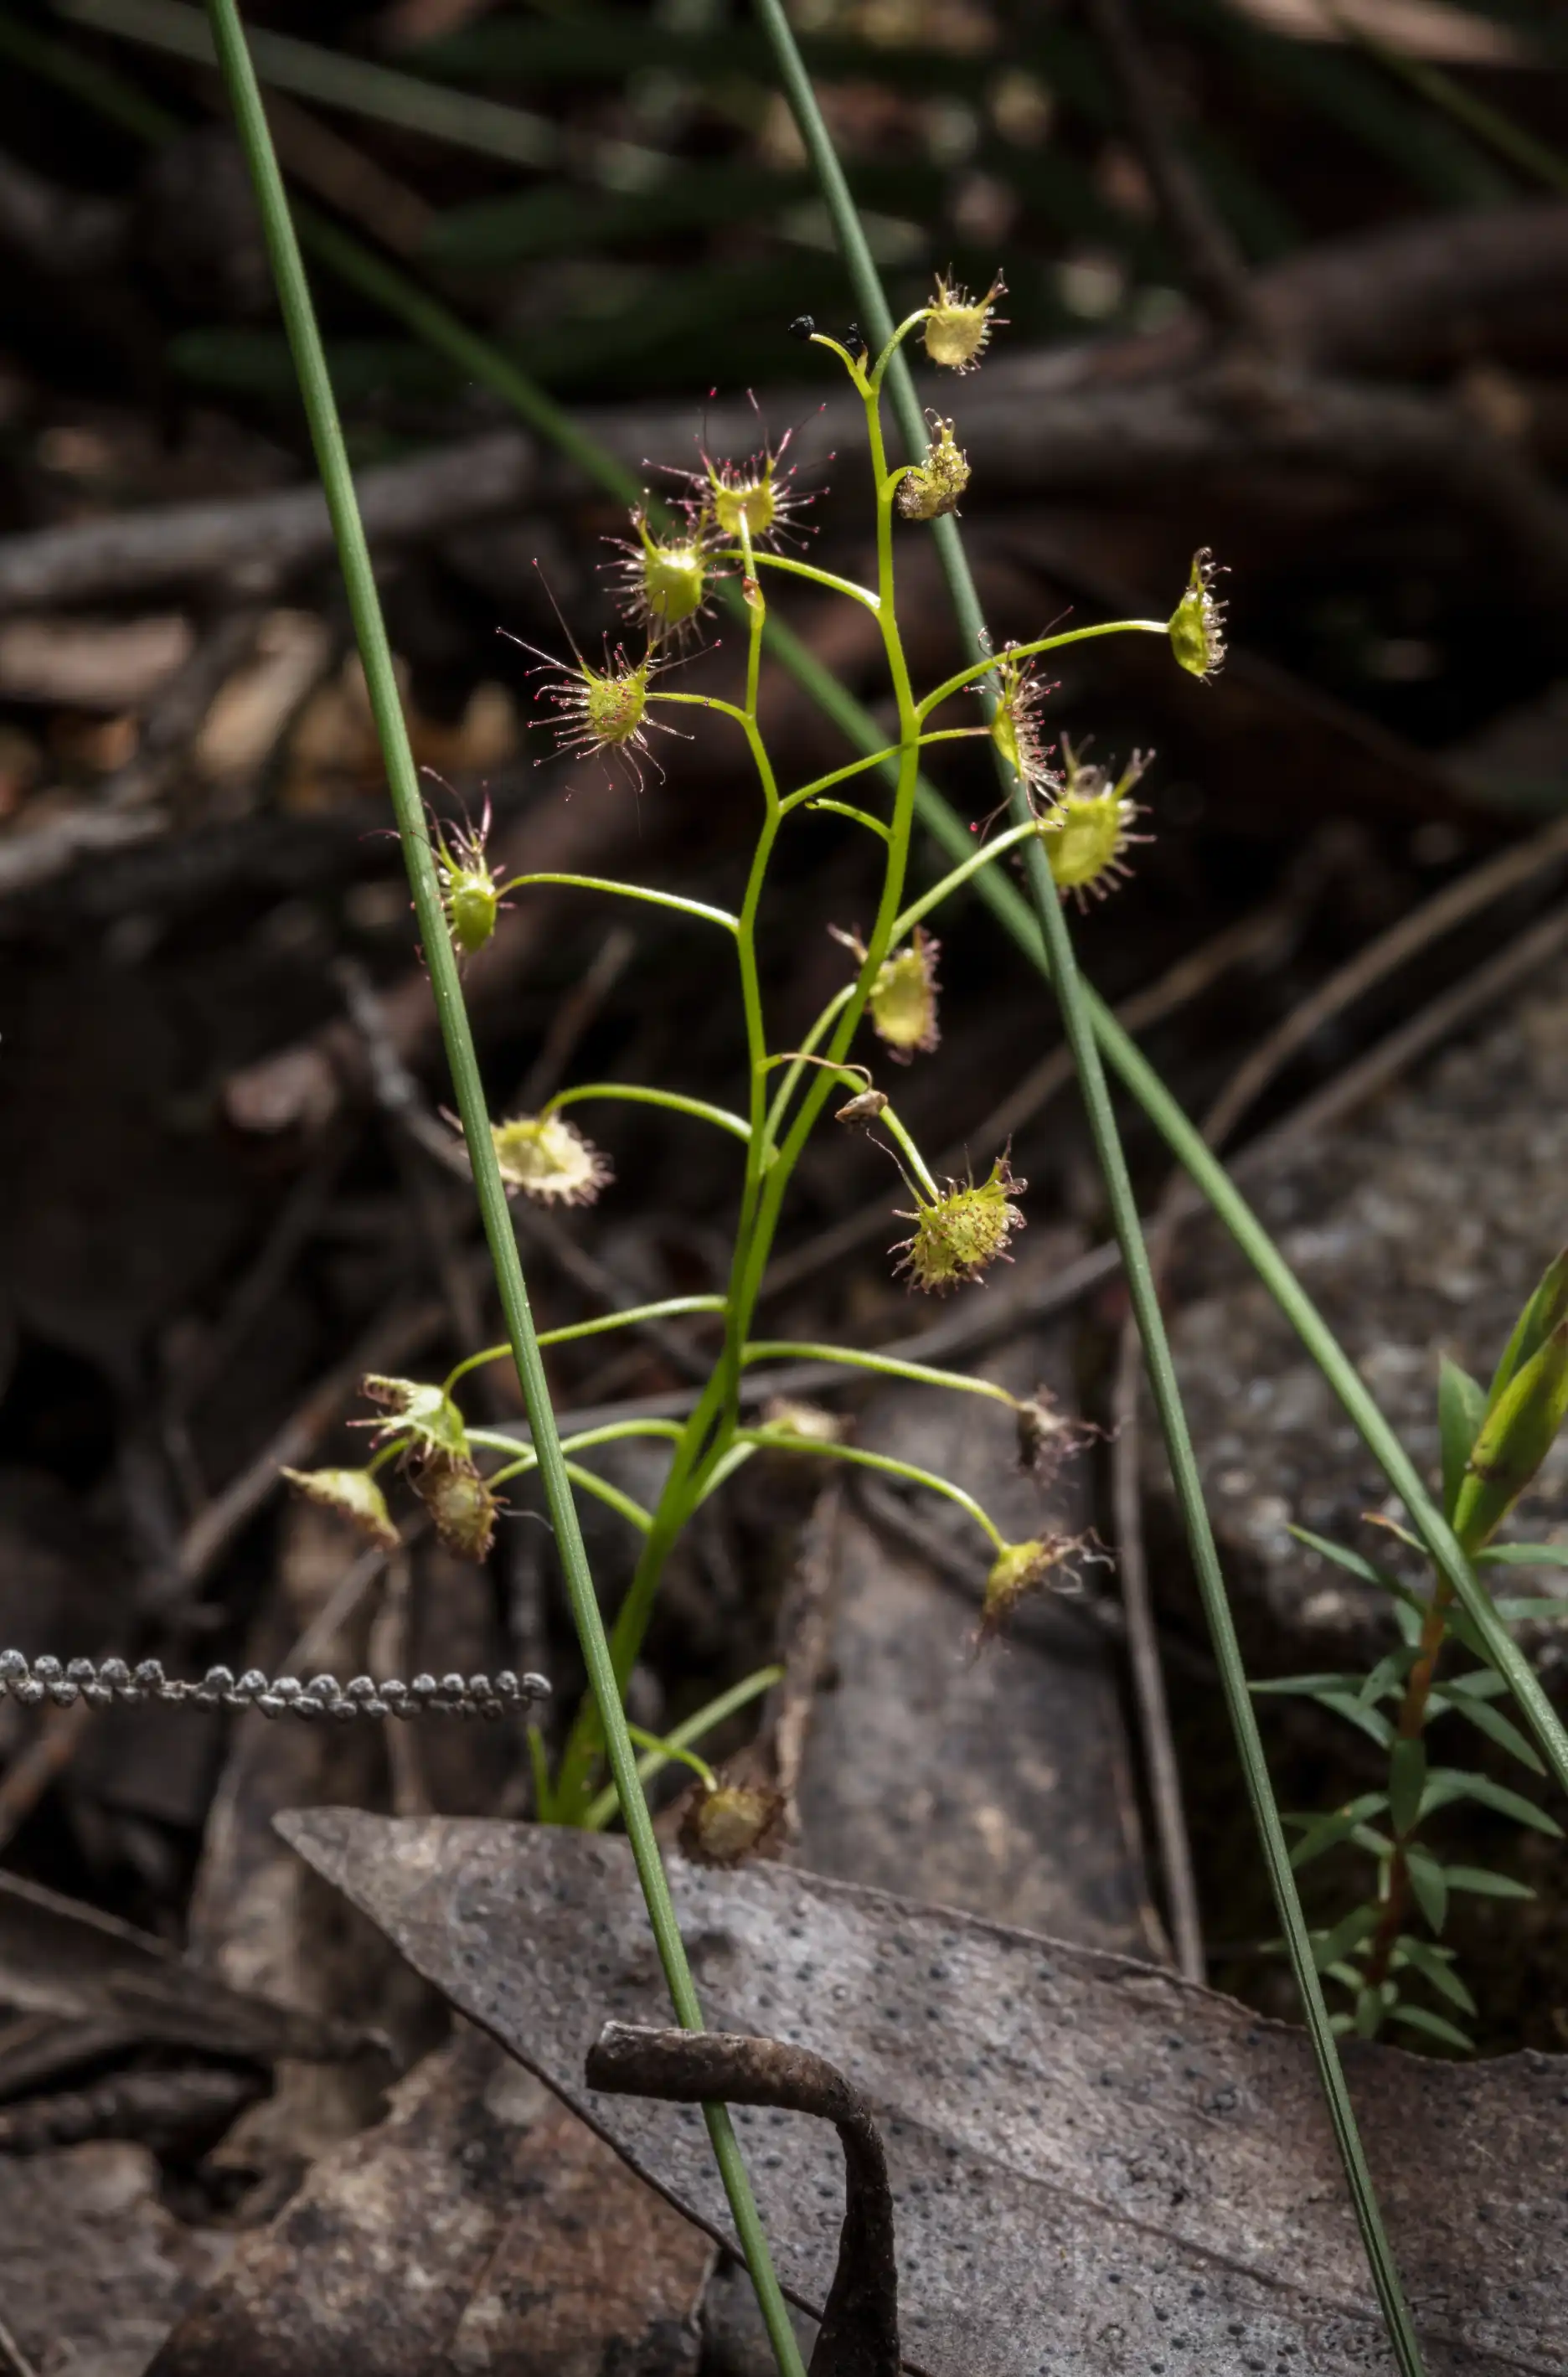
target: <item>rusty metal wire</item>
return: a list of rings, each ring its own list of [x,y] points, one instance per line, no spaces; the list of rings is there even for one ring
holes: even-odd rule
[[[492,1720],[521,1713],[550,1694],[548,1680],[536,1674],[415,1675],[411,1680],[357,1676],[341,1684],[331,1674],[269,1678],[257,1669],[236,1676],[225,1666],[214,1666],[198,1681],[169,1678],[156,1659],[144,1659],[133,1666],[119,1658],[59,1660],[48,1655],[30,1660],[18,1650],[0,1651],[0,1700],[8,1696],[25,1706],[72,1706],[79,1701],[94,1708],[150,1702],[208,1710],[256,1708],[267,1718],[413,1718],[437,1714]]]

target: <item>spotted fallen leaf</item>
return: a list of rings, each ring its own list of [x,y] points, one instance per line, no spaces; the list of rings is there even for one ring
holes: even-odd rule
[[[886,2144],[897,2210],[903,2340],[908,2366],[938,2377],[1127,2377],[1144,2371],[1220,2377],[1363,2377],[1387,2352],[1304,2035],[1156,1968],[768,1863],[726,1871],[672,1862],[671,1886],[710,2024],[810,2046],[834,2061],[873,2104]],[[625,1844],[551,1828],[323,1810],[280,1818],[284,1837],[390,1936],[413,1965],[566,2100],[692,2219],[728,2242],[728,2218],[698,2110],[595,2095],[583,2084],[584,2059],[604,2020],[667,2023],[667,2002]],[[1537,2054],[1459,2067],[1368,2047],[1347,2059],[1375,2175],[1432,2377],[1562,2371],[1568,2359],[1568,2068]],[[833,2270],[844,2197],[836,2145],[820,2123],[742,2109],[735,2116],[784,2287],[796,2300],[820,2310]]]

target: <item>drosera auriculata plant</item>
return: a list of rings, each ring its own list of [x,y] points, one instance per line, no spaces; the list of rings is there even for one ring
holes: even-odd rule
[[[545,1202],[588,1203],[608,1182],[610,1159],[565,1116],[571,1105],[631,1100],[669,1108],[681,1126],[717,1128],[736,1141],[744,1158],[729,1274],[724,1293],[667,1299],[545,1334],[542,1344],[651,1319],[704,1313],[723,1320],[723,1340],[693,1415],[686,1422],[630,1417],[569,1437],[564,1445],[574,1484],[614,1508],[640,1539],[639,1561],[609,1639],[622,1690],[641,1648],[670,1549],[702,1503],[758,1452],[785,1452],[868,1466],[956,1501],[984,1535],[989,1576],[981,1636],[995,1632],[1024,1593],[1069,1581],[1078,1545],[1049,1535],[1013,1545],[973,1498],[949,1479],[796,1422],[786,1406],[746,1423],[741,1380],[759,1363],[821,1357],[997,1401],[1012,1413],[1022,1446],[1060,1456],[1072,1433],[1040,1399],[1022,1400],[991,1382],[860,1350],[755,1339],[752,1319],[785,1193],[808,1137],[825,1114],[885,1133],[908,1192],[908,1234],[890,1253],[914,1290],[940,1294],[981,1282],[1023,1224],[1023,1191],[1004,1148],[966,1181],[936,1181],[885,1090],[852,1051],[864,1023],[876,1051],[904,1066],[939,1045],[937,946],[925,919],[974,876],[1036,839],[1065,890],[1102,895],[1125,869],[1139,758],[1116,781],[1065,747],[1059,771],[1045,741],[1040,657],[1092,635],[1136,631],[1167,636],[1180,664],[1204,675],[1218,663],[1219,625],[1202,556],[1170,621],[1131,620],[1068,629],[1010,646],[916,693],[896,615],[895,549],[903,528],[952,511],[971,473],[952,421],[932,411],[926,454],[892,466],[883,436],[882,385],[892,354],[910,339],[952,375],[977,368],[996,322],[1000,277],[979,301],[943,280],[873,362],[857,332],[833,339],[804,317],[791,328],[838,362],[863,404],[875,494],[876,582],[859,585],[786,548],[798,499],[781,443],[736,460],[702,455],[673,529],[655,532],[640,505],[612,564],[623,610],[641,651],[606,646],[603,668],[537,653],[554,740],[567,753],[637,763],[661,711],[700,710],[740,737],[755,775],[759,824],[742,902],[734,913],[651,885],[555,873],[493,878],[478,834],[449,845],[441,887],[454,944],[471,954],[479,879],[491,911],[543,884],[574,885],[676,910],[733,949],[748,1058],[745,1095],[735,1110],[676,1091],[607,1081],[559,1090],[538,1112],[495,1120],[493,1141],[508,1191]],[[879,627],[897,722],[897,740],[795,787],[781,786],[759,709],[768,580],[780,575],[862,607]],[[799,812],[847,818],[877,845],[882,879],[870,929],[838,931],[853,971],[796,1045],[779,1046],[770,1033],[757,957],[758,926],[779,835]],[[533,1448],[466,1420],[456,1395],[463,1379],[508,1348],[474,1352],[439,1387],[403,1381],[401,1411],[381,1382],[378,1447],[369,1469],[399,1463],[447,1543],[487,1545],[505,1486],[534,1468]],[[1028,790],[1029,821],[979,834],[967,859],[911,901],[906,883],[921,757],[942,743],[987,736]],[[748,633],[742,699],[683,691],[670,682],[718,583],[738,583]],[[555,1822],[590,1822],[602,1800],[600,1720],[585,1701],[552,1773],[534,1738],[538,1812]],[[644,1509],[592,1466],[593,1449],[631,1435],[668,1440],[670,1463],[655,1506]],[[1000,696],[992,721],[953,712],[983,683]],[[892,772],[892,800],[873,810],[854,797]]]

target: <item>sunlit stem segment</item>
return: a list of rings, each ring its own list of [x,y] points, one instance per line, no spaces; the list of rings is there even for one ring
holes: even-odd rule
[[[977,1395],[1000,1403],[1010,1409],[1017,1409],[1017,1398],[996,1382],[889,1356],[818,1343],[766,1340],[748,1342],[744,1354],[748,1365],[774,1360],[829,1362],[926,1385]]]
[[[604,1100],[647,1105],[678,1112],[717,1127],[749,1145],[752,1129],[740,1116],[688,1094],[645,1085],[603,1082],[572,1085],[554,1094],[540,1111],[545,1117],[584,1100]]]
[[[960,866],[932,887],[900,914],[894,926],[894,941],[902,939],[913,927],[974,876],[1024,842],[1038,838],[1041,830],[1038,821],[1032,819],[1027,823],[1013,825],[993,842],[981,845]]]
[[[539,1333],[537,1343],[544,1348],[641,1323],[724,1311],[724,1298],[720,1295],[701,1295],[669,1298],[598,1316]],[[469,1373],[496,1361],[511,1357],[510,1342],[485,1348],[466,1357],[450,1371],[443,1384],[443,1393],[449,1396],[457,1383]]]
[[[908,316],[896,327],[881,351],[870,376],[870,387],[879,391],[892,356],[909,334],[928,319],[930,308],[923,306]]]
[[[628,1724],[628,1732],[632,1741],[647,1752],[656,1754],[663,1752],[668,1760],[686,1764],[711,1791],[717,1787],[717,1778],[712,1767],[694,1751],[665,1738],[653,1735],[643,1728]]]
[[[592,1430],[581,1431],[562,1439],[562,1451],[574,1453],[608,1443],[632,1439],[659,1438],[676,1442],[684,1431],[682,1422],[650,1416],[607,1422]],[[518,1453],[518,1439],[498,1430],[473,1427],[466,1431],[469,1443],[485,1449]],[[528,1447],[521,1456],[517,1473],[538,1459],[534,1451]]]
[[[504,896],[517,890],[537,886],[565,886],[633,900],[680,913],[724,927],[733,934],[738,929],[738,921],[731,913],[687,897],[613,879],[559,872],[540,872],[515,876],[499,887],[498,896]]]
[[[933,1201],[940,1200],[940,1192],[910,1135],[890,1104],[884,1107],[878,1120],[890,1133],[907,1160],[916,1181]]]
[[[1007,1549],[1006,1538],[975,1498],[951,1481],[893,1456],[880,1454],[859,1447],[803,1436],[780,1427],[737,1428],[734,1439],[735,1443],[834,1460],[872,1470],[922,1487],[949,1499],[966,1512],[999,1551]]]
[[[855,806],[828,797],[820,797],[809,804],[811,813],[829,812],[842,816],[860,825],[884,842],[890,841],[890,829],[885,823]]]
[[[750,575],[756,567],[767,567],[806,579],[831,592],[851,599],[875,613],[879,608],[879,598],[871,590],[816,566],[777,553],[724,549],[712,556],[716,562],[740,562]]]
[[[780,806],[784,814],[806,803],[818,800],[820,795],[854,777],[873,769],[884,769],[899,759],[901,747],[894,745],[849,761],[786,795]],[[919,747],[924,748],[937,743],[986,735],[988,730],[984,725],[966,728],[936,730],[920,735]]]
[[[1008,647],[1001,652],[994,654],[951,676],[919,702],[918,714],[922,721],[954,694],[992,675],[1003,663],[1022,662],[1035,656],[1083,641],[1111,635],[1138,632],[1156,634],[1168,639],[1168,622],[1130,620],[1096,624]]]
[[[856,997],[859,985],[852,982],[836,993],[813,1023],[792,1059],[789,1069],[766,1116],[766,1132],[770,1147],[775,1141],[784,1111],[808,1065],[827,1063],[813,1053],[839,1016]],[[841,1070],[834,1063],[832,1070]]]

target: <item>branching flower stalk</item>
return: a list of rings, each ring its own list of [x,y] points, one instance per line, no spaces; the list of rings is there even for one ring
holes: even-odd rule
[[[636,1568],[609,1638],[612,1670],[622,1691],[641,1649],[668,1557],[696,1510],[755,1452],[793,1451],[875,1468],[956,1502],[988,1544],[987,1630],[1026,1588],[1060,1581],[1079,1546],[1063,1540],[1012,1546],[964,1490],[911,1464],[782,1424],[742,1426],[742,1376],[760,1359],[832,1357],[1026,1408],[991,1383],[845,1350],[753,1340],[753,1315],[785,1196],[800,1155],[830,1101],[845,1120],[872,1122],[892,1140],[913,1201],[903,1261],[915,1285],[939,1292],[981,1278],[1024,1220],[1005,1153],[978,1181],[938,1183],[892,1105],[850,1053],[865,1022],[898,1063],[936,1046],[936,949],[923,920],[977,873],[1039,842],[1074,884],[1115,877],[1125,840],[1121,786],[1111,795],[1113,830],[1086,836],[1074,771],[1059,800],[1038,729],[1037,657],[1092,636],[1146,631],[1180,642],[1178,621],[1128,621],[1057,632],[965,666],[923,694],[912,683],[896,614],[895,543],[912,466],[889,464],[881,398],[892,357],[916,334],[956,366],[975,361],[989,326],[989,304],[943,288],[896,328],[876,361],[804,323],[796,328],[836,358],[862,401],[874,487],[877,577],[868,587],[777,548],[789,501],[774,454],[708,464],[675,545],[701,582],[688,584],[678,622],[661,615],[666,548],[651,542],[640,510],[617,570],[629,611],[648,639],[640,662],[617,652],[611,679],[576,657],[558,679],[581,679],[581,694],[549,691],[570,748],[621,753],[660,708],[704,709],[740,738],[750,761],[761,813],[739,908],[733,914],[650,887],[599,878],[525,876],[493,884],[471,836],[464,879],[483,874],[497,905],[547,879],[655,902],[724,934],[734,947],[746,1051],[744,1111],[664,1088],[600,1081],[559,1090],[537,1114],[494,1122],[492,1140],[508,1187],[547,1201],[587,1201],[608,1177],[607,1159],[564,1116],[590,1101],[651,1104],[737,1140],[745,1155],[726,1291],[700,1306],[723,1317],[723,1337],[707,1383],[688,1422],[631,1421],[568,1439],[560,1449],[572,1482],[613,1508],[641,1538]],[[878,623],[895,709],[898,740],[790,790],[781,789],[759,708],[770,572],[863,606]],[[851,818],[874,839],[882,871],[874,919],[867,938],[841,932],[856,969],[796,1046],[777,1049],[770,1034],[759,969],[758,935],[778,838],[793,816],[819,810]],[[996,734],[987,723],[937,724],[938,715],[998,677],[1009,760],[1028,770],[1030,811],[911,902],[905,896],[921,754],[934,744]],[[448,1542],[475,1553],[487,1548],[498,1488],[536,1466],[538,1451],[464,1422],[452,1392],[478,1361],[506,1355],[499,1346],[462,1362],[439,1390],[405,1382],[405,1405],[383,1427],[382,1456],[394,1450]],[[727,577],[740,587],[748,631],[743,699],[687,693],[667,684],[700,594]],[[554,1778],[538,1766],[542,1815],[581,1824],[600,1801],[603,1711],[590,1699],[577,1714]],[[644,1510],[581,1457],[630,1434],[667,1438],[672,1458],[656,1505]],[[892,794],[882,814],[839,797],[843,788],[890,770]],[[951,425],[939,418],[928,468],[951,478]],[[448,929],[461,948],[464,924],[448,890]],[[478,1455],[512,1455],[481,1481]],[[452,1497],[460,1523],[443,1526],[439,1496]],[[1048,1432],[1020,1420],[1021,1436],[1039,1446]]]
[[[1502,1625],[1411,1459],[1326,1322],[1228,1174],[1137,1046],[1088,984],[1081,985],[1087,1022],[1106,1061],[1206,1200],[1323,1374],[1485,1643],[1486,1651],[1525,1714],[1558,1784],[1568,1792],[1568,1733],[1530,1666]],[[495,345],[386,259],[302,201],[295,211],[302,237],[322,267],[510,407],[598,487],[637,507],[639,484],[618,460]],[[0,18],[0,50],[138,140],[157,147],[179,136],[181,121],[102,63]],[[883,743],[874,721],[854,695],[784,623],[774,620],[767,635],[774,658],[870,762]],[[1048,977],[1052,969],[1036,912],[1003,870],[987,869],[975,889],[1029,963]],[[956,861],[971,847],[968,829],[928,778],[916,790],[916,810],[927,836]],[[869,254],[851,262],[868,289],[877,284]],[[784,56],[788,27],[769,25]],[[659,904],[699,906],[659,896]]]

